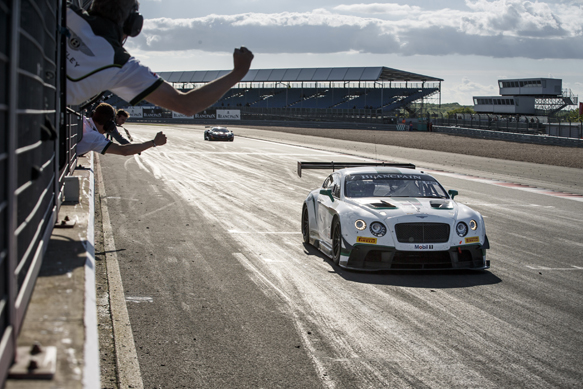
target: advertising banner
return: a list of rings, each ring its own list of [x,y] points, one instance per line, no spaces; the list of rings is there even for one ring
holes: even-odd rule
[[[240,110],[218,110],[216,111],[217,117],[217,119],[222,120],[241,120],[241,115]]]
[[[166,118],[172,118],[172,112],[161,108],[149,108],[143,107],[143,118],[159,118],[157,119]]]
[[[143,116],[142,107],[128,107],[124,108],[132,118],[142,118]]]
[[[194,118],[197,119],[216,119],[216,114],[215,110],[206,110],[204,111],[194,115]]]
[[[190,116],[187,116],[180,113],[174,112],[172,112],[172,117],[175,119],[193,119],[194,117],[194,115]]]

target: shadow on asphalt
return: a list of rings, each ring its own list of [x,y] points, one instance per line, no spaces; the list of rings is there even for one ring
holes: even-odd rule
[[[456,270],[412,271],[379,271],[371,272],[346,270],[334,264],[334,262],[314,247],[304,243],[303,245],[306,253],[310,256],[317,257],[331,266],[330,272],[336,273],[347,281],[361,283],[371,284],[433,289],[462,288],[487,285],[493,285],[503,282],[500,278],[488,271]]]

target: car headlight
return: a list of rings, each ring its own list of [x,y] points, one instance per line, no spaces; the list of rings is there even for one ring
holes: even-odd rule
[[[366,229],[367,225],[365,221],[363,220],[357,220],[355,223],[355,225],[356,229],[362,231]]]
[[[473,231],[477,230],[478,226],[477,222],[475,220],[471,220],[469,224],[470,229]]]
[[[387,230],[386,226],[379,222],[373,222],[370,226],[370,230],[372,234],[378,237],[382,237],[386,234]]]
[[[462,237],[466,236],[468,232],[468,228],[467,224],[463,222],[459,222],[456,227],[456,231],[459,236]]]

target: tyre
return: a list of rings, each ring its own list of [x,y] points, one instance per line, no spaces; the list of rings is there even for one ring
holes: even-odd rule
[[[335,218],[332,225],[332,257],[333,261],[336,265],[340,265],[339,264],[342,248],[342,238],[341,227],[339,219]]]
[[[302,212],[302,219],[301,223],[302,235],[304,243],[310,244],[309,221],[309,215],[308,210],[306,205],[304,205]]]

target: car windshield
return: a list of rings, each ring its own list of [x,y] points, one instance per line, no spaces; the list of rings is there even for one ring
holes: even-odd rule
[[[226,133],[229,132],[227,129],[223,128],[214,128],[213,131],[216,132]]]
[[[444,189],[433,177],[422,174],[380,173],[371,173],[369,174],[355,174],[347,176],[345,180],[345,196],[350,198],[367,197],[417,197],[440,198],[447,198],[448,196]]]

